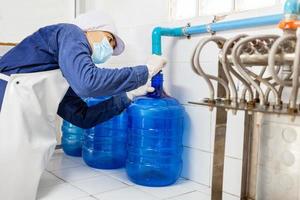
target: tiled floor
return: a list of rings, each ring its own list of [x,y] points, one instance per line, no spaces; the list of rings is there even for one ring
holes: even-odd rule
[[[128,180],[124,169],[112,170],[100,170],[87,167],[84,163],[81,158],[70,157],[65,155],[60,151],[56,151],[41,179],[37,196],[39,200],[119,200],[161,200],[165,199],[176,200],[210,200],[210,193],[209,188],[191,181],[181,179],[174,185],[167,187],[162,187],[156,188],[139,186],[134,184]]]

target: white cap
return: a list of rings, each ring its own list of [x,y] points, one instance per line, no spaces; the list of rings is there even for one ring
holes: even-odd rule
[[[111,33],[114,37],[116,41],[116,47],[114,48],[113,55],[119,55],[124,51],[125,47],[125,45],[123,41],[120,37],[118,37],[116,28],[112,19],[110,16],[100,11],[92,11],[85,13],[78,16],[73,20],[73,24],[77,25],[79,27],[84,31],[103,31]]]

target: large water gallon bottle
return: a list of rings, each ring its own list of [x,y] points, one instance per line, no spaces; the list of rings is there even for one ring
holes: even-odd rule
[[[126,168],[127,174],[131,181],[137,184],[148,186],[165,186],[170,185],[176,182],[180,175],[182,170],[182,152],[183,148],[182,144],[182,140],[184,117],[184,109],[176,99],[162,95],[162,90],[157,90],[155,94],[148,96],[136,98],[129,108],[127,109],[129,122],[128,141],[128,154],[126,162]],[[152,85],[162,82],[162,75],[157,79],[152,81]]]
[[[126,156],[127,154],[126,149],[127,129],[128,119],[127,114],[128,113],[124,112],[119,115],[90,129],[86,129],[84,132],[83,153],[83,158],[86,164],[94,168],[103,169],[113,169],[120,168],[125,166]],[[92,106],[108,98],[100,97],[98,98],[88,98],[87,101],[88,105]]]
[[[82,154],[82,149],[83,133],[83,129],[80,128],[64,120],[62,126],[61,131],[62,129],[62,136],[61,140],[62,144],[62,148],[63,150],[67,155],[80,157]]]

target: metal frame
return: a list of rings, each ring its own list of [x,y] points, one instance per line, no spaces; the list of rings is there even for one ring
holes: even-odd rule
[[[227,113],[225,109],[226,108],[218,107],[216,110],[216,117],[215,132],[214,147],[213,162],[212,183],[212,194],[211,199],[214,200],[218,200],[222,199],[223,183],[224,164],[225,156],[226,131],[227,121]],[[226,93],[224,87],[222,87],[219,82],[217,88],[217,95],[220,97],[225,97]],[[222,78],[225,78],[225,74],[223,70],[222,69],[221,65],[219,62],[218,69],[218,76]]]

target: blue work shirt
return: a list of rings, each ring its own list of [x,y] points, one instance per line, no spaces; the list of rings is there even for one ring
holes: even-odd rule
[[[75,125],[85,128],[91,127],[120,113],[131,103],[125,94],[125,92],[135,89],[145,84],[148,79],[148,68],[144,65],[116,69],[100,68],[96,67],[91,58],[92,50],[84,33],[80,28],[72,24],[57,24],[42,28],[26,38],[23,41],[0,58],[0,72],[9,75],[19,73],[28,73],[45,71],[57,69],[61,70],[70,87],[61,103],[59,107],[58,113],[61,117]],[[113,97],[95,106],[89,107],[82,101],[80,97],[96,97],[98,96],[111,96]],[[2,103],[6,84],[5,81],[0,80],[0,107]]]

